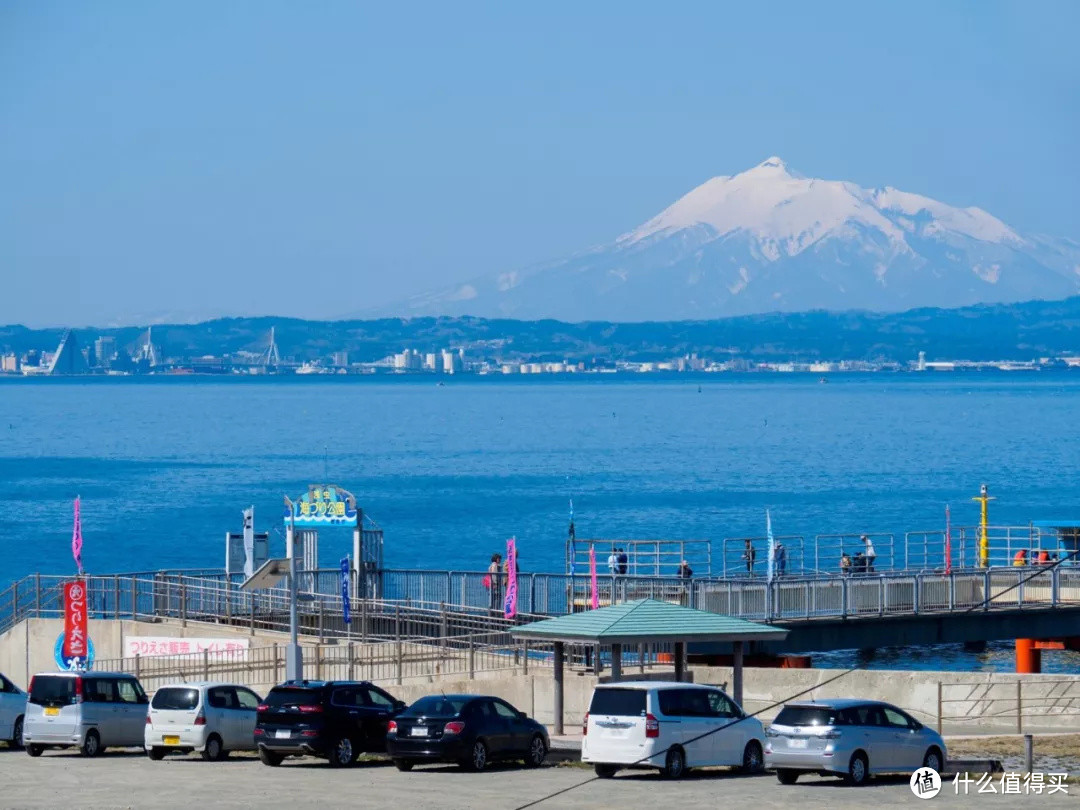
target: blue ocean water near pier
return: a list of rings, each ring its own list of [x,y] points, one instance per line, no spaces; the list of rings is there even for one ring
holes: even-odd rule
[[[272,553],[282,552],[281,496],[301,494],[309,483],[329,481],[348,487],[385,531],[389,566],[480,570],[510,534],[518,537],[523,571],[562,571],[569,498],[573,497],[579,537],[700,538],[762,536],[767,507],[777,534],[815,535],[835,532],[941,530],[949,503],[955,525],[974,525],[978,509],[970,500],[983,481],[991,486],[993,523],[1022,525],[1033,519],[1080,515],[1080,374],[832,374],[827,385],[808,375],[532,378],[449,378],[439,387],[433,378],[155,378],[0,381],[0,573],[3,583],[32,572],[70,572],[71,500],[81,494],[85,537],[84,564],[91,572],[222,566],[224,532],[239,530],[241,508],[255,505],[257,530],[271,530]],[[981,659],[956,650],[930,651],[923,666],[1009,669],[1012,660],[994,647]],[[322,537],[323,565],[332,566],[349,548],[348,534]],[[1080,672],[1080,656],[1046,654],[1044,668]],[[884,652],[868,666],[905,663],[911,656]]]

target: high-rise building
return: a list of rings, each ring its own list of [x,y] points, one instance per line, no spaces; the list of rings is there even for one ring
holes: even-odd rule
[[[0,372],[5,372],[14,373],[20,371],[19,359],[17,355],[13,353],[0,356]]]
[[[108,336],[101,336],[94,342],[94,351],[97,365],[104,368],[109,368],[116,355],[116,342],[114,337]]]
[[[424,370],[435,371],[439,370],[439,359],[437,353],[431,352],[426,354],[425,353],[423,365]]]
[[[450,374],[460,373],[463,367],[461,357],[461,353],[443,349],[441,353],[442,369],[443,373]]]
[[[334,353],[332,359],[333,365],[336,367],[347,367],[349,364],[349,356],[347,351],[343,350]]]
[[[416,350],[406,349],[394,356],[394,370],[407,371],[419,370],[421,367],[421,356]]]
[[[87,364],[73,332],[69,330],[63,334],[57,350],[50,363],[48,371],[49,375],[66,375],[87,373]]]

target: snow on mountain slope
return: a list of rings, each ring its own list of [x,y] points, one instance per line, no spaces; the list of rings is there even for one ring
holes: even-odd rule
[[[467,315],[537,319],[640,321],[710,318],[777,310],[852,309],[897,310],[917,306],[959,306],[977,303],[1061,298],[1080,292],[1080,246],[1067,240],[1022,235],[980,208],[957,208],[926,197],[890,188],[870,190],[848,182],[807,178],[789,170],[782,160],[774,156],[748,171],[706,181],[644,224],[612,242],[552,263],[473,280],[381,310],[380,315]]]

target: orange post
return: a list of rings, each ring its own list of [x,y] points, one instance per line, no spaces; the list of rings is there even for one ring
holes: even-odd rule
[[[1035,640],[1027,638],[1015,639],[1016,672],[1024,674],[1037,674],[1041,672],[1041,650],[1036,647]]]

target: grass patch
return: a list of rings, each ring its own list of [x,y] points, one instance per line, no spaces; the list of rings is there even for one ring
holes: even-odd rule
[[[1024,741],[1022,737],[987,737],[975,739],[946,740],[949,758],[958,758],[979,756],[1000,757],[1024,757]],[[1033,752],[1035,757],[1046,756],[1080,757],[1080,734],[1074,735],[1041,737],[1035,734],[1033,741]]]

